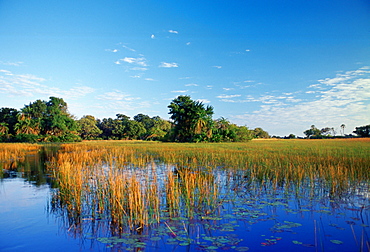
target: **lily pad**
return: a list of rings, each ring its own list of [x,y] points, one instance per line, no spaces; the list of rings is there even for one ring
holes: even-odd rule
[[[234,250],[242,252],[243,251],[249,251],[249,247],[238,247]]]
[[[337,240],[330,240],[332,243],[340,245],[341,244],[343,244],[343,241]]]

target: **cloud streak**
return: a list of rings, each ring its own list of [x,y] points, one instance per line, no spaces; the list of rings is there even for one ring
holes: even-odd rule
[[[49,83],[43,84],[48,81],[45,79],[34,75],[28,74],[14,74],[10,71],[6,70],[0,70],[0,93],[2,93],[9,97],[20,96],[34,97],[39,95],[46,96],[69,97],[67,98],[76,99],[82,97],[95,91],[95,89],[87,86],[82,86],[78,85],[69,89],[65,90],[51,86]]]
[[[177,68],[178,66],[178,64],[173,62],[171,63],[165,62],[161,62],[161,65],[160,63],[159,67],[164,68]]]
[[[365,124],[369,122],[370,98],[370,70],[367,66],[354,71],[349,71],[338,75],[333,78],[327,78],[319,80],[317,84],[308,87],[309,90],[301,95],[302,97],[296,97],[290,93],[287,95],[282,94],[281,96],[266,95],[256,98],[249,96],[245,99],[233,102],[261,102],[260,108],[252,112],[234,116],[234,119],[239,123],[243,122],[252,125],[259,125],[264,127],[262,128],[284,131],[288,134],[295,130],[300,130],[313,124],[321,124],[317,127],[336,126],[345,123],[348,128],[354,128],[360,122]],[[303,97],[306,92],[309,97]],[[302,135],[302,132],[295,133]],[[310,97],[313,93],[314,97]]]

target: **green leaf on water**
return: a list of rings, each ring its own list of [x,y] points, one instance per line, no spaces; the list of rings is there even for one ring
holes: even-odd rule
[[[183,242],[178,244],[181,246],[187,246],[191,244],[188,242]]]
[[[330,240],[332,243],[340,245],[341,244],[343,244],[343,241],[337,240]]]
[[[214,246],[208,246],[207,249],[212,250],[216,250],[220,247]]]
[[[245,251],[248,251],[249,249],[249,247],[239,247],[234,250],[238,251],[243,252]]]
[[[303,244],[303,243],[295,240],[291,242],[294,242],[292,243],[299,245]]]
[[[203,239],[205,240],[212,241],[216,239],[213,237],[204,236]]]

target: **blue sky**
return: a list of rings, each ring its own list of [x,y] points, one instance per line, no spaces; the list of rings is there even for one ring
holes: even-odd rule
[[[263,0],[185,1],[113,0],[108,1],[0,0],[0,107],[20,108],[38,99],[48,100],[50,96],[62,97],[68,104],[69,112],[79,118],[84,115],[92,115],[99,119],[113,117],[118,113],[125,114],[131,117],[139,113],[169,118],[167,105],[178,95],[187,95],[214,107],[214,119],[223,117],[239,125],[246,125],[251,128],[261,127],[272,135],[300,135],[313,124],[319,128],[334,127],[339,133],[342,122],[346,125],[345,133],[350,133],[355,127],[370,124],[370,2],[366,0],[267,1]]]

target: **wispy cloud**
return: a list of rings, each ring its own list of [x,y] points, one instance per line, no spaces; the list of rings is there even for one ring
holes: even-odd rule
[[[82,85],[77,84],[76,86],[69,89],[61,89],[53,86],[49,83],[43,84],[48,81],[43,78],[30,74],[15,74],[10,71],[6,70],[0,70],[0,93],[2,93],[9,97],[20,96],[36,97],[39,96],[48,96],[67,97],[71,99],[82,97],[90,93],[92,93],[96,90],[94,88]]]
[[[132,64],[134,64],[142,66],[147,66],[146,59],[143,57],[133,58],[135,57],[126,57],[122,59],[119,60],[125,62]]]
[[[142,74],[139,74],[130,76],[132,78],[141,78],[142,76]]]
[[[207,99],[197,99],[196,101],[206,104],[211,102]]]
[[[117,101],[131,101],[141,99],[137,97],[132,97],[131,95],[127,94],[124,93],[118,90],[115,90],[111,92],[107,92],[101,95],[100,95],[96,97],[100,100]]]
[[[19,66],[23,64],[24,63],[19,61],[15,62],[6,62],[0,61],[0,65],[11,66]]]
[[[223,67],[221,66],[213,66],[214,68],[221,69]]]
[[[122,45],[122,47],[130,51],[135,52],[136,52],[136,50],[125,45]]]
[[[178,34],[178,31],[174,30],[170,30],[167,32],[171,33]]]
[[[228,99],[242,96],[238,94],[234,95],[221,95],[217,96],[217,98],[224,99]]]
[[[151,36],[151,39],[155,39],[155,35],[153,33]]]
[[[223,88],[223,90],[227,91],[234,90],[234,88]]]
[[[200,85],[193,83],[189,83],[191,84],[185,84],[185,86],[198,86]]]
[[[189,91],[187,90],[175,90],[170,92],[174,93],[185,93]]]
[[[178,67],[178,64],[173,62],[172,63],[164,62],[160,62],[162,63],[158,66],[160,67],[167,68],[171,68]]]
[[[259,125],[267,129],[272,129],[285,132],[294,131],[298,134],[303,135],[302,132],[311,125],[315,124],[319,127],[339,127],[340,124],[345,123],[348,129],[368,123],[369,119],[370,99],[370,69],[366,67],[357,70],[345,72],[338,75],[332,78],[319,79],[319,83],[308,87],[309,91],[302,93],[301,97],[294,97],[291,92],[275,96],[266,94],[266,95],[256,98],[250,96],[241,102],[261,102],[262,104],[258,110],[240,115],[234,116],[234,120],[252,125]],[[317,94],[313,97],[302,97],[306,93],[311,93],[311,91]]]

